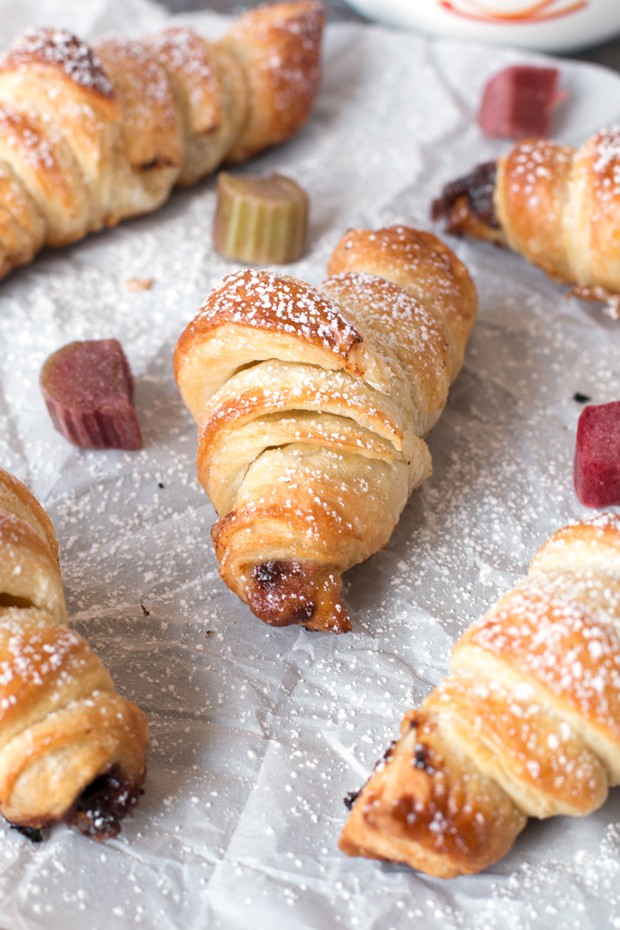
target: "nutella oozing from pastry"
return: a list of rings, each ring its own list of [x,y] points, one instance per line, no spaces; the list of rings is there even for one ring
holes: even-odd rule
[[[497,164],[492,161],[480,164],[469,173],[451,182],[444,187],[440,196],[433,201],[431,215],[434,220],[446,219],[446,231],[452,234],[476,236],[477,229],[480,228],[480,238],[494,239],[492,231],[496,230],[497,241],[504,241],[495,209],[494,196],[497,172]]]

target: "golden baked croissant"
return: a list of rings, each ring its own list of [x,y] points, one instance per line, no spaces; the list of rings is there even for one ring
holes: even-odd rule
[[[154,210],[164,202],[175,184],[190,185],[225,161],[238,162],[290,137],[306,120],[318,88],[320,73],[320,50],[324,16],[320,0],[301,0],[262,6],[240,17],[221,41],[209,43],[187,27],[172,27],[155,36],[139,40],[117,37],[100,39],[90,47],[65,29],[39,28],[25,34],[0,58],[0,277],[30,260],[42,246],[63,246],[123,219]]]
[[[576,295],[593,300],[608,301],[611,309],[620,309],[620,126],[601,130],[578,149],[544,139],[519,141],[499,162],[482,164],[470,174],[448,185],[433,205],[434,218],[446,217],[449,231],[505,244],[561,282],[573,284]]]
[[[538,551],[524,580],[467,630],[454,647],[450,675],[402,722],[400,740],[391,746],[355,800],[339,841],[345,853],[402,862],[435,876],[446,878],[481,871],[506,854],[529,816],[543,818],[559,814],[586,815],[605,801],[609,787],[620,784],[620,516],[602,513],[595,518],[559,529]]]
[[[386,545],[411,491],[431,473],[430,453],[423,438],[442,414],[451,380],[458,374],[476,311],[476,294],[468,272],[456,256],[433,235],[397,225],[376,231],[350,231],[336,247],[329,265],[330,276],[318,289],[290,276],[248,269],[229,276],[207,298],[199,313],[180,336],[173,361],[180,393],[199,426],[198,475],[220,518],[212,532],[222,578],[263,621],[279,626],[297,623],[314,630],[348,631],[350,624],[341,596],[342,573]]]
[[[55,532],[44,509],[22,483],[0,468],[0,811],[9,823],[36,839],[39,829],[62,821],[99,840],[118,834],[120,820],[137,804],[145,774],[147,723],[142,711],[116,693],[110,675],[82,638],[68,627]]]

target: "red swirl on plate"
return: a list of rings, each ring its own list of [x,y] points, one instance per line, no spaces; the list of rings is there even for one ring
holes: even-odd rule
[[[538,0],[534,2],[515,2],[511,4],[512,9],[497,9],[497,3],[492,6],[477,0],[437,0],[441,7],[449,12],[467,19],[491,23],[510,24],[539,22],[553,19],[573,13],[583,9],[588,5],[588,0]]]

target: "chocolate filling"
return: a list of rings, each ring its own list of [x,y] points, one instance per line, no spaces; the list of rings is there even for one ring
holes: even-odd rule
[[[119,766],[113,766],[108,772],[100,776],[88,785],[64,819],[67,825],[76,829],[83,834],[99,840],[104,840],[115,837],[120,832],[120,821],[133,810],[142,792],[140,785],[132,784],[123,778]]]
[[[157,170],[170,167],[177,167],[177,163],[161,155],[157,155],[152,159],[139,165],[139,168],[144,171]]]
[[[271,560],[254,566],[251,575],[251,583],[247,589],[248,603],[252,611],[265,622],[277,626],[284,626],[310,621],[316,609],[312,580],[303,564],[295,561]]]
[[[416,743],[414,747],[414,753],[413,764],[414,768],[424,770],[430,775],[435,774],[435,770],[431,762],[431,755],[428,747],[422,743]]]
[[[29,599],[12,595],[7,592],[0,592],[0,607],[14,607],[22,609],[29,609],[36,605]]]
[[[460,198],[465,197],[472,213],[482,222],[494,229],[500,229],[500,224],[494,207],[494,194],[497,172],[497,164],[493,161],[480,164],[470,173],[451,182],[444,187],[441,196],[432,202],[431,215],[434,220],[445,218],[450,219],[451,209]]]
[[[116,764],[106,773],[96,778],[86,787],[70,810],[63,819],[68,826],[76,829],[83,834],[102,841],[117,836],[120,831],[120,821],[132,811],[142,793],[142,779],[134,784],[123,778],[120,767]],[[44,839],[43,829],[54,825],[55,821],[44,823],[39,827],[14,824],[8,821],[11,828],[16,830],[32,842],[39,843]]]
[[[21,826],[10,824],[11,829],[15,830],[24,836],[33,843],[39,843],[43,841],[43,833],[41,829],[33,827]]]

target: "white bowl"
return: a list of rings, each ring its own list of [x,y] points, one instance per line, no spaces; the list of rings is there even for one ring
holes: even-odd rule
[[[620,33],[620,0],[345,0],[360,13],[386,24],[415,29],[431,34],[553,52],[574,50],[605,41]]]

